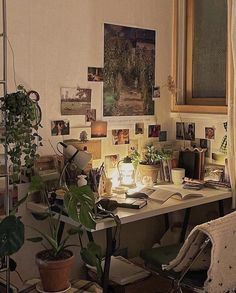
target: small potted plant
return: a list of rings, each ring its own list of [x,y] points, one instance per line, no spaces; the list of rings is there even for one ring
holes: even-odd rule
[[[47,220],[49,227],[49,233],[33,228],[38,234],[38,236],[26,239],[32,242],[41,242],[44,248],[44,249],[36,254],[36,262],[39,268],[39,269],[43,290],[49,292],[56,292],[65,290],[70,287],[69,279],[71,267],[74,259],[73,253],[68,248],[72,246],[81,246],[81,255],[83,259],[90,264],[97,267],[98,273],[101,273],[101,248],[95,244],[90,242],[87,247],[83,247],[81,237],[84,228],[89,229],[95,229],[95,223],[92,212],[95,202],[93,194],[89,186],[71,186],[64,196],[65,211],[61,206],[55,206],[57,212],[53,211],[45,193],[46,202],[48,202],[48,210],[42,213],[32,213],[35,219],[42,221]],[[78,226],[71,228],[64,233],[65,237],[59,237],[58,233],[62,214],[65,212],[70,215],[72,219],[78,222]],[[32,177],[33,190],[44,190],[43,183],[39,176]],[[75,244],[76,245],[67,244],[71,236],[77,234],[79,238],[79,245]],[[78,214],[77,205],[80,202],[80,210]]]

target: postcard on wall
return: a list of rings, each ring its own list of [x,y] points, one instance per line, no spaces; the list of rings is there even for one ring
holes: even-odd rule
[[[116,130],[112,130],[112,140],[114,145],[130,144],[129,143],[129,129],[118,129]]]
[[[155,100],[159,98],[160,98],[160,86],[155,86],[157,87],[152,87],[152,99]]]
[[[91,138],[98,138],[107,137],[107,122],[105,121],[92,121],[91,124]]]
[[[91,89],[80,88],[72,87],[62,87],[61,90],[61,114],[64,115],[86,115],[87,110],[91,109]]]
[[[69,120],[65,120],[67,119],[63,120],[59,120],[51,121],[51,134],[52,136],[65,135],[69,135],[70,133],[70,129]]]
[[[128,155],[129,155],[135,151],[138,151],[138,139],[130,139],[130,142],[128,148]]]
[[[135,132],[136,136],[138,134],[143,134],[144,132],[144,123],[140,122],[142,123],[135,123]]]
[[[161,129],[161,125],[148,125],[148,137],[159,137],[159,134]]]
[[[88,67],[88,81],[98,82],[102,82],[103,80],[103,68],[95,67]]]
[[[155,31],[146,29],[110,24],[104,24],[104,77],[103,100],[103,116],[131,116],[154,115],[154,101],[152,101],[152,87],[155,82],[155,46],[156,40]]]
[[[215,139],[215,128],[213,127],[205,127],[205,138],[208,139]]]
[[[97,121],[96,120],[96,109],[89,109],[86,111],[85,120],[87,122]]]

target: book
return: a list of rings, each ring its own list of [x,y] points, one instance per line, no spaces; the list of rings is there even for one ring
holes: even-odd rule
[[[147,200],[145,199],[128,198],[123,199],[121,198],[117,198],[116,201],[117,201],[118,207],[128,208],[135,209],[139,209],[147,205]]]
[[[120,256],[112,256],[111,259],[109,278],[109,279],[118,284],[123,285],[134,282],[138,280],[143,279],[149,276],[150,272],[146,270],[141,267],[136,265],[128,260]],[[96,271],[96,268],[90,266],[86,264],[87,268],[88,266],[92,271]],[[102,261],[102,266],[104,266],[104,261]]]
[[[147,194],[149,199],[155,200],[161,203],[162,203],[166,202],[169,198],[173,197],[173,198],[181,200],[185,200],[190,198],[203,197],[203,194],[197,190],[191,191],[184,189],[182,187],[176,187],[172,185],[165,185],[167,186],[163,186],[156,188],[144,188],[139,191]]]

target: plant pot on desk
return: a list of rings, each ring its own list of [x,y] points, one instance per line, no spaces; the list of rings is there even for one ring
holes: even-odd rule
[[[158,179],[158,175],[160,172],[160,164],[152,164],[154,165],[142,164],[140,162],[137,168],[137,171],[140,176],[141,181],[143,181],[143,179],[145,176],[150,177],[152,178],[152,182],[155,183],[156,183]]]
[[[48,259],[48,255],[50,254],[50,250],[44,250],[36,254],[36,263],[38,266],[42,284],[44,291],[49,292],[55,292],[62,291],[66,289],[70,286],[69,280],[71,268],[74,260],[74,256],[72,252],[68,250],[65,250],[62,257],[57,260],[52,260]]]

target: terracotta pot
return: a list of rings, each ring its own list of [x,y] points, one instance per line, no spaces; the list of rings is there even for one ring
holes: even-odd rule
[[[160,165],[151,165],[139,164],[138,167],[137,171],[140,175],[141,176],[141,180],[143,180],[144,177],[147,176],[152,178],[152,182],[155,183],[157,182],[158,174],[160,171]]]
[[[68,250],[65,252],[69,252],[69,257],[65,259],[52,261],[50,260],[46,260],[42,259],[42,257],[46,251],[47,250],[45,250],[38,253],[37,252],[36,259],[36,263],[38,266],[42,284],[43,290],[47,292],[53,292],[62,291],[68,288],[70,284],[69,281],[70,273],[73,261],[74,261],[74,256],[72,252]]]

